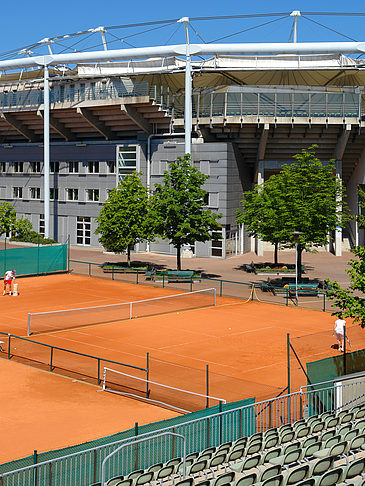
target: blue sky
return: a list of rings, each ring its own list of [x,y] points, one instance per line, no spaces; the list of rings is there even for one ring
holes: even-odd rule
[[[264,0],[257,4],[253,2],[239,2],[231,0],[203,0],[199,2],[195,0],[154,2],[143,0],[132,2],[111,0],[104,2],[93,0],[66,0],[53,2],[42,0],[29,1],[19,0],[15,6],[10,2],[5,2],[2,9],[2,27],[0,31],[0,52],[18,48],[48,37],[85,30],[92,27],[117,25],[183,17],[226,15],[278,12],[288,12],[295,10],[318,12],[365,12],[365,5],[359,1],[350,0],[345,3],[338,0],[317,2],[313,0],[292,2],[287,1],[271,2]],[[206,42],[274,19],[258,18],[226,21],[194,22],[193,26]],[[291,27],[290,19],[270,23],[260,28],[226,39],[225,42],[253,42],[288,41]],[[183,27],[174,24],[147,33],[143,36],[129,37],[125,40],[135,46],[183,42]],[[352,17],[311,17],[311,18],[355,39],[365,41],[365,16],[356,18]],[[347,40],[332,32],[322,29],[314,23],[300,18],[298,41]],[[98,34],[86,42],[100,43],[100,35]],[[191,31],[191,42],[201,42]],[[110,47],[120,48],[120,41],[115,41]],[[138,31],[137,30],[124,31],[126,36]],[[121,31],[113,31],[117,37],[121,37]]]

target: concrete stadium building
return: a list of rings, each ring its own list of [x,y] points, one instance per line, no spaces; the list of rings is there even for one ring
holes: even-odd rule
[[[153,190],[154,183],[159,183],[170,162],[187,152],[191,153],[194,165],[210,177],[204,187],[208,192],[207,207],[222,213],[222,240],[196,244],[184,249],[187,255],[222,258],[254,249],[261,255],[264,245],[249,238],[244,228],[237,225],[235,215],[244,191],[265,180],[303,148],[318,144],[317,155],[321,160],[336,159],[337,173],[346,186],[349,206],[354,214],[358,211],[358,186],[365,184],[365,61],[352,55],[365,53],[365,44],[358,42],[263,44],[190,44],[187,36],[185,44],[166,46],[111,50],[104,44],[104,50],[64,54],[52,53],[50,38],[43,42],[49,49],[49,53],[33,57],[28,53],[0,61],[0,200],[14,204],[18,216],[26,216],[36,230],[63,242],[69,236],[72,245],[99,246],[95,221],[102,204],[124,175],[136,170],[143,172],[144,183]],[[333,239],[333,251],[338,255],[350,245],[364,244],[364,235],[352,222],[343,234],[338,228]],[[175,250],[168,242],[158,241],[137,245],[135,251],[150,251],[173,254]],[[190,19],[184,18],[180,20],[187,27]]]

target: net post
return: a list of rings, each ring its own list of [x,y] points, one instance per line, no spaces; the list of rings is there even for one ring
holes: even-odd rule
[[[70,270],[70,235],[68,235],[67,240],[67,271],[69,274]]]
[[[251,301],[254,301],[254,295],[255,285],[253,282],[251,290]]]
[[[146,367],[146,396],[148,399],[150,394],[149,385],[149,362],[150,364],[149,357],[149,352],[147,352],[146,360],[147,358]]]
[[[90,278],[91,274],[91,264],[89,261],[88,266],[88,275]]]
[[[8,358],[10,361],[11,357],[11,351],[10,353],[11,345],[11,334],[8,334],[9,338],[8,347]]]
[[[37,486],[38,478],[38,469],[39,468],[35,467],[33,476],[34,486]],[[38,463],[38,454],[37,450],[34,450],[33,453],[33,463],[34,465]]]
[[[214,306],[216,306],[216,290],[217,289],[213,288],[214,303]]]
[[[97,383],[99,386],[100,382],[100,358],[98,358],[97,361]]]
[[[135,454],[134,469],[137,470],[138,468],[138,463],[139,465],[138,458],[138,444],[135,444]],[[137,437],[139,432],[138,427],[138,422],[135,422],[134,432],[135,436],[136,437]]]
[[[37,247],[37,275],[39,275],[39,270],[40,264],[39,266],[40,261],[39,263],[40,257],[40,249],[39,236],[38,234]]]
[[[130,314],[129,318],[132,319],[132,315],[133,311],[132,307],[132,303],[131,301],[129,306],[130,310],[129,314]]]
[[[190,280],[190,292],[192,292],[193,288],[193,278],[191,275]]]
[[[137,267],[136,280],[136,284],[140,283],[139,282],[139,271]]]
[[[163,274],[162,277],[163,275],[162,283],[163,285],[162,286],[164,289],[165,283],[165,275],[163,272]]]
[[[209,408],[209,366],[207,363],[206,368],[206,408]]]
[[[50,372],[54,371],[53,370],[53,350],[54,350],[53,346],[51,346],[50,351],[50,365],[49,363]]]
[[[345,375],[347,374],[346,363],[346,326],[344,326],[343,346],[343,375]]]
[[[106,389],[106,369],[104,366],[103,375],[103,386],[102,390],[105,391]]]
[[[287,389],[289,395],[290,393],[290,335],[291,334],[287,333]]]
[[[30,336],[30,327],[31,319],[31,315],[32,314],[28,313],[28,317],[27,330],[27,336]]]
[[[289,304],[289,289],[286,289],[286,306],[290,305]]]
[[[325,313],[326,307],[326,294],[324,291],[323,296],[323,310]]]
[[[220,297],[222,297],[223,285],[223,280],[220,280]]]
[[[114,280],[114,265],[112,265],[112,280]]]

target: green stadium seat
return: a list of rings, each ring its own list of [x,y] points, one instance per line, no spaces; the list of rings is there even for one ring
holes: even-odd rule
[[[145,472],[133,479],[133,486],[141,486],[151,482],[153,480],[154,476],[154,472]]]
[[[234,486],[250,486],[256,483],[257,481],[257,473],[250,473],[236,481],[234,484]]]
[[[304,465],[302,465],[292,470],[287,472],[284,476],[283,486],[292,485],[294,485],[303,480],[307,478],[309,471],[310,468],[308,464]]]
[[[265,480],[264,482],[260,483],[256,483],[256,486],[260,485],[261,486],[282,486],[283,482],[283,475],[279,474],[281,475],[274,476]]]
[[[267,480],[268,479],[278,475],[281,474],[282,467],[279,465],[273,465],[262,471],[260,475],[259,473],[258,480],[258,482],[261,483]]]
[[[245,450],[244,446],[231,451],[228,455],[227,461],[229,465],[230,464],[240,459],[244,456]]]
[[[342,481],[343,471],[341,468],[336,468],[326,472],[321,476],[317,478],[315,477],[316,482],[316,486],[335,486]]]
[[[338,442],[331,446],[332,447],[321,449],[320,451],[314,452],[313,456],[321,459],[327,457],[334,457],[342,456],[345,452],[348,445],[349,444],[345,441],[338,441]]]
[[[227,472],[217,477],[211,484],[213,486],[222,486],[226,484],[228,484],[234,481],[235,477],[235,473],[233,472]]]
[[[123,476],[119,475],[109,479],[105,484],[107,485],[105,486],[115,486],[121,482],[122,479],[123,481]]]
[[[224,452],[220,453],[219,452],[211,458],[209,462],[208,467],[211,471],[214,478],[214,473],[217,469],[220,466],[226,463],[227,457],[227,453]]]
[[[144,471],[143,469],[139,469],[141,470],[136,470],[131,472],[131,473],[128,474],[127,479],[134,479],[145,472]]]
[[[156,474],[155,477],[156,482],[158,480],[161,486],[162,482],[173,475],[175,471],[175,465],[166,465],[162,467],[161,468]]]
[[[193,486],[194,482],[193,478],[187,478],[185,479],[184,479],[175,483],[175,486]]]
[[[152,465],[146,470],[149,472],[157,472],[164,466],[163,463],[157,463]]]
[[[277,457],[281,455],[283,450],[282,447],[275,447],[277,448],[273,448],[265,452],[261,453],[261,455],[262,459],[261,464],[264,464],[270,462],[270,459]]]
[[[245,458],[245,460],[237,463],[235,464],[230,465],[230,469],[231,469],[235,472],[239,472],[239,473],[250,470],[250,469],[257,468],[258,465],[261,464],[261,456],[260,454],[256,454],[249,457]]]
[[[296,439],[300,439],[309,435],[311,430],[309,426],[305,425],[301,425],[295,429],[295,437]]]
[[[269,463],[275,465],[288,466],[289,464],[296,463],[302,458],[302,450],[299,448],[297,448],[277,457],[270,459]]]
[[[297,483],[296,486],[315,486],[315,479],[313,478],[308,478],[304,480]]]
[[[349,464],[345,466],[341,466],[343,470],[343,476],[342,480],[347,482],[349,480],[353,479],[358,476],[361,476],[365,471],[365,457],[361,458],[353,461]]]
[[[315,452],[319,451],[321,449],[322,443],[319,441],[318,441],[311,444],[304,448],[302,445],[303,452],[302,459],[307,460],[313,457]]]
[[[245,456],[249,456],[253,454],[255,454],[261,451],[262,449],[262,442],[255,442],[250,445],[249,444],[245,450]]]
[[[308,477],[315,476],[319,476],[321,475],[330,469],[332,469],[334,462],[334,457],[330,456],[329,456],[310,464],[310,468],[309,472]]]

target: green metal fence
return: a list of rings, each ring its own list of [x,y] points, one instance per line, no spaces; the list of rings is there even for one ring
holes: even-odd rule
[[[188,277],[170,279],[166,272],[161,272],[157,279],[153,280],[150,273],[144,269],[120,267],[119,265],[108,264],[106,269],[104,264],[75,260],[70,259],[70,271],[76,274],[84,275],[132,283],[136,284],[190,291],[206,288],[215,288],[218,296],[237,298],[246,301],[254,301],[278,304],[288,306],[296,306],[296,296],[292,288],[278,287],[266,283],[249,283],[195,275]],[[307,291],[303,290],[299,291],[298,302],[299,307],[324,311],[333,311],[325,290],[319,288],[313,292],[313,290]]]

